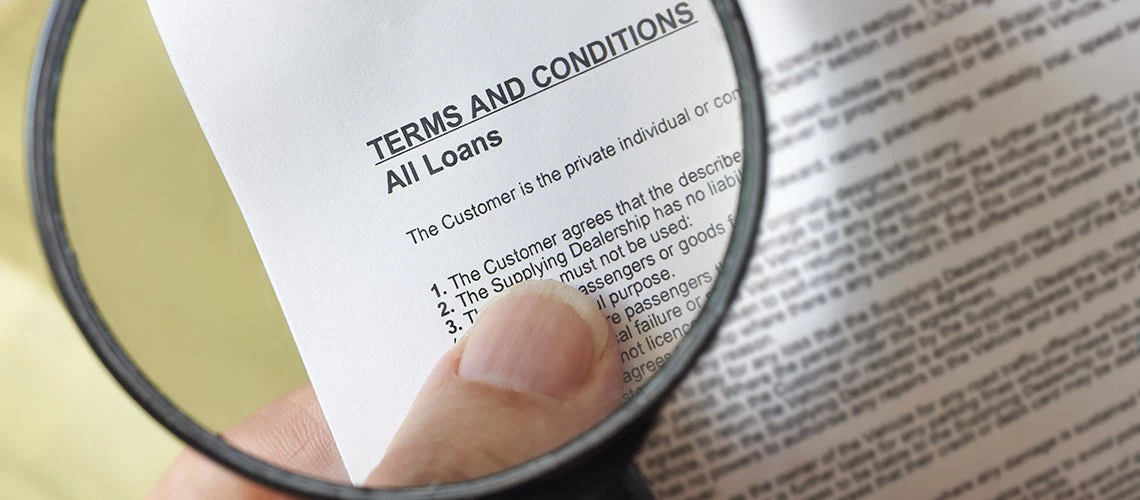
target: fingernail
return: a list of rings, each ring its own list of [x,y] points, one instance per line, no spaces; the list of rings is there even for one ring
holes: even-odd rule
[[[590,299],[571,287],[556,281],[543,280],[521,282],[495,298],[480,312],[469,334],[459,364],[458,373],[461,377],[515,390],[560,398],[573,394],[586,383],[602,354],[611,333],[607,324]]]

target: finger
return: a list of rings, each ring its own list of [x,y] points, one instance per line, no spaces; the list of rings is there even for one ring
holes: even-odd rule
[[[270,403],[226,432],[223,437],[238,449],[275,465],[307,475],[343,482],[347,482],[347,476],[311,385],[305,385]],[[156,499],[189,499],[212,498],[256,499],[282,499],[290,497],[246,479],[211,461],[193,450],[187,450],[180,455],[160,480],[148,497]]]
[[[621,394],[620,366],[616,338],[591,300],[574,289],[555,281],[534,281],[517,284],[484,308],[466,338],[447,352],[432,371],[380,465],[366,481],[371,486],[409,486],[469,479],[493,473],[543,454],[581,434],[615,409]]]

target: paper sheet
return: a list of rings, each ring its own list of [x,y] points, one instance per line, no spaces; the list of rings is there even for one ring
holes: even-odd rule
[[[792,499],[1140,499],[1140,285],[1140,218],[1140,71],[1134,60],[1140,40],[1140,1],[855,0],[843,1],[748,1],[747,11],[764,70],[773,128],[770,203],[752,270],[717,341],[667,407],[638,461],[659,498]]]
[[[375,467],[433,362],[469,327],[481,302],[520,279],[558,279],[576,286],[596,300],[623,339],[626,386],[631,392],[662,364],[712,281],[731,226],[739,178],[740,127],[735,78],[715,14],[705,2],[577,2],[567,5],[525,1],[487,3],[330,1],[318,4],[256,0],[238,2],[150,0],[151,10],[177,74],[251,230],[351,478],[358,483]],[[694,182],[683,182],[683,172],[692,172]]]

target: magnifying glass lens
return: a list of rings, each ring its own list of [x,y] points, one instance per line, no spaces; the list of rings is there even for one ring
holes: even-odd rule
[[[755,77],[740,78],[742,33],[732,31],[730,2],[681,1],[476,4],[396,4],[374,11],[350,5],[274,6],[252,17],[227,2],[153,2],[147,7],[107,2],[85,6],[67,55],[56,123],[56,170],[61,214],[86,293],[127,367],[146,377],[132,393],[154,391],[173,406],[147,408],[192,445],[250,476],[261,470],[219,450],[227,446],[292,476],[254,479],[309,492],[373,485],[384,454],[419,448],[404,486],[479,479],[432,469],[485,435],[514,436],[528,445],[501,440],[503,464],[467,470],[509,478],[496,489],[528,481],[526,467],[553,470],[577,462],[650,413],[683,371],[711,336],[741,273],[759,210],[760,132],[744,129],[760,125]],[[519,369],[531,376],[585,377],[573,387],[608,387],[588,403],[607,410],[558,420],[582,405],[582,393],[517,382]],[[223,443],[178,430],[191,423],[208,434],[229,432]],[[601,328],[601,339],[584,359],[574,350]],[[267,428],[272,442],[242,436]]]

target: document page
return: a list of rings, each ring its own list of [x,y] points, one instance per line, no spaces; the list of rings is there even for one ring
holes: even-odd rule
[[[748,18],[763,65],[771,125],[770,203],[749,275],[714,346],[665,408],[638,461],[659,498],[792,499],[1140,499],[1140,228],[1140,64],[1140,2],[1101,0],[941,0],[771,1],[747,1]]]
[[[470,326],[484,301],[523,279],[556,279],[576,287],[595,301],[620,339],[627,398],[664,363],[701,307],[729,238],[739,189],[742,135],[736,79],[718,19],[708,2],[663,1],[493,2],[375,2],[348,0],[319,2],[150,0],[150,8],[177,74],[249,226],[351,478],[359,483],[376,466],[432,365]]]

